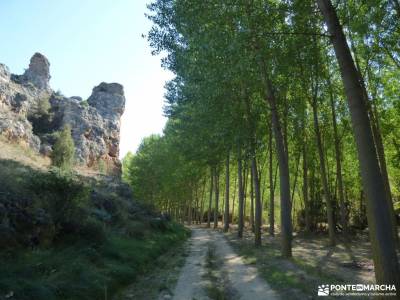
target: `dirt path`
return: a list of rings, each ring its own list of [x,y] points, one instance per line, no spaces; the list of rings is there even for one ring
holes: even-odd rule
[[[175,289],[173,293],[173,299],[178,300],[186,300],[194,299],[198,300],[217,299],[241,299],[245,300],[278,299],[278,295],[270,287],[265,281],[258,276],[256,268],[245,264],[242,259],[233,251],[232,247],[228,244],[223,235],[218,232],[201,228],[193,228],[190,243],[190,251],[180,275]]]

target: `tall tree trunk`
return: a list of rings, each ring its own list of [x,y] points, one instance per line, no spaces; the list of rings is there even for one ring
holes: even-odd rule
[[[229,153],[228,153],[226,161],[226,169],[225,188],[225,205],[224,224],[224,230],[226,233],[229,229],[229,202],[230,182],[230,178],[229,169],[230,160]]]
[[[267,100],[271,108],[272,118],[272,123],[274,131],[277,157],[278,157],[280,178],[280,193],[281,215],[281,232],[282,236],[281,241],[282,244],[281,251],[283,257],[292,257],[292,231],[290,193],[290,181],[288,161],[288,156],[285,149],[284,140],[277,107],[274,89],[272,83],[267,77]]]
[[[243,216],[244,196],[243,184],[242,171],[241,149],[239,147],[238,156],[238,237],[242,239],[243,233],[244,223]]]
[[[335,10],[330,0],[317,0],[318,5],[323,15],[329,31],[339,65],[350,111],[360,164],[362,181],[367,198],[367,215],[375,269],[375,276],[378,284],[395,284],[397,289],[397,295],[399,295],[400,287],[400,273],[395,246],[395,242],[391,228],[391,220],[386,191],[379,164],[376,151],[368,113],[363,96],[365,92],[361,86],[355,66],[343,31]]]
[[[215,199],[214,218],[214,228],[215,230],[218,226],[219,207],[219,172],[215,167],[215,175],[214,177],[215,181],[214,186],[215,184],[215,190],[214,188],[215,194]]]
[[[309,208],[310,224],[311,230],[315,229],[316,228],[315,215],[315,210],[314,212],[316,194],[315,192],[316,188],[315,183],[315,171],[314,166],[315,165],[311,164],[309,180],[310,184],[309,183],[310,188],[309,201]],[[312,160],[309,161],[312,162]]]
[[[193,194],[193,189],[191,192],[190,200],[189,198],[188,211],[188,224],[189,226],[192,225],[192,210]]]
[[[204,193],[203,193],[201,198],[200,207],[199,222],[199,224],[202,224],[203,220],[204,208]]]
[[[269,185],[270,195],[269,200],[270,198],[269,205],[269,235],[274,236],[275,219],[274,210],[274,188],[273,167],[273,159],[272,138],[272,127],[269,133]]]
[[[234,191],[232,202],[232,215],[231,222],[234,223],[234,219],[235,205],[236,196],[237,182],[237,176],[234,176],[234,187],[233,191]]]
[[[305,140],[303,144],[303,199],[304,203],[305,219],[305,230],[306,232],[310,232],[311,228],[310,219],[310,207],[308,195],[308,175],[307,154],[307,140],[305,137]]]
[[[319,124],[317,106],[316,92],[314,93],[312,106],[315,132],[317,141],[317,145],[319,157],[321,177],[323,189],[324,196],[326,204],[327,209],[327,213],[329,236],[329,242],[330,246],[335,246],[335,230],[333,214],[333,210],[331,198],[328,185],[326,169],[325,164],[325,160]]]
[[[256,157],[254,151],[253,154],[251,165],[252,175],[254,187],[255,197],[255,223],[254,227],[255,239],[255,246],[261,246],[261,232],[262,214],[261,197],[259,179],[258,175]]]
[[[211,224],[211,210],[212,204],[213,192],[214,174],[214,170],[215,169],[211,168],[210,177],[210,188],[209,199],[209,203],[207,219],[207,227],[209,228],[211,227],[210,222]]]
[[[338,134],[337,125],[335,105],[334,100],[330,79],[329,79],[328,85],[329,85],[331,109],[333,124],[334,141],[335,147],[336,170],[337,182],[338,191],[339,195],[340,215],[341,219],[341,223],[345,239],[347,240],[348,236],[348,229],[346,215],[347,217],[344,195],[343,180],[342,176],[341,159],[340,143]]]
[[[244,191],[243,198],[243,216],[244,226],[246,226],[246,215],[247,197],[248,185],[247,187],[248,181],[248,176],[247,159],[244,164],[243,173],[243,181],[244,179],[243,186],[243,193]]]
[[[397,223],[396,219],[391,191],[386,162],[385,153],[382,137],[380,130],[379,122],[379,118],[375,104],[374,97],[372,97],[372,102],[374,105],[374,111],[372,108],[368,93],[366,87],[364,78],[361,72],[360,63],[359,65],[358,55],[352,36],[349,31],[349,36],[351,48],[353,50],[356,68],[364,95],[364,99],[367,109],[370,120],[372,132],[378,158],[380,169],[382,176],[385,188],[387,195],[386,199],[388,202],[389,211],[391,216],[393,234],[396,244],[399,249],[400,246],[397,228]],[[369,67],[367,69],[369,72]]]
[[[373,109],[370,103],[367,94],[365,94],[366,99],[365,99],[372,126],[371,126],[377,153],[380,168],[385,188],[387,195],[386,199],[388,203],[389,212],[391,216],[392,225],[392,229],[395,242],[398,248],[400,248],[400,244],[398,236],[397,223],[394,208],[391,190],[387,168],[384,146],[380,129],[378,113],[374,99],[373,104]],[[363,77],[361,79],[363,84],[364,82]],[[365,84],[362,85],[365,87]]]
[[[250,175],[251,180],[250,181],[250,226],[253,233],[254,231],[254,178],[253,169]],[[253,165],[253,162],[252,163]]]
[[[199,207],[198,190],[197,184],[196,183],[195,193],[194,204],[195,204],[193,216],[193,220],[194,224],[198,224],[198,217]]]

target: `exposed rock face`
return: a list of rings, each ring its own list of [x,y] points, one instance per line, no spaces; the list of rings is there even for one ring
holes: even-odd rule
[[[97,167],[102,160],[103,166],[113,173],[120,173],[119,151],[120,131],[120,119],[125,107],[125,99],[122,85],[115,83],[102,83],[94,88],[92,94],[87,101],[82,101],[81,97],[76,96],[68,98],[52,91],[49,84],[50,76],[48,59],[37,52],[31,59],[29,67],[23,75],[12,75],[4,64],[0,64],[0,134],[10,140],[24,144],[45,155],[50,155],[55,140],[54,133],[60,130],[68,123],[71,127],[76,149],[75,153],[76,161],[89,167]]]
[[[50,77],[50,64],[46,57],[39,53],[35,53],[30,61],[29,68],[25,72],[23,76],[25,80],[32,83],[36,87],[40,89],[50,89],[49,83]]]

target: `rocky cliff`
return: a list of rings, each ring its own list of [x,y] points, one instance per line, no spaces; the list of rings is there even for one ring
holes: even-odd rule
[[[0,134],[11,141],[26,145],[35,151],[47,156],[51,154],[52,148],[55,141],[55,136],[58,131],[68,124],[72,129],[72,136],[76,145],[75,155],[77,163],[93,168],[102,166],[110,173],[120,174],[119,150],[120,132],[120,119],[124,110],[125,100],[123,86],[117,83],[101,83],[93,89],[92,94],[86,101],[79,97],[67,97],[58,92],[54,92],[49,85],[50,75],[50,64],[46,57],[37,52],[30,60],[29,68],[21,75],[12,75],[6,65],[0,64]]]

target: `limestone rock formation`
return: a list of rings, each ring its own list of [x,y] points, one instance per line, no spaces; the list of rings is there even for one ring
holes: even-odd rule
[[[35,53],[30,61],[29,68],[25,72],[23,76],[25,80],[32,83],[35,87],[41,89],[50,89],[49,82],[50,78],[50,64],[46,57],[39,53]]]
[[[24,144],[45,155],[50,155],[55,139],[55,133],[68,124],[72,127],[72,135],[76,147],[75,156],[78,163],[91,167],[97,167],[100,163],[111,172],[120,173],[119,151],[120,133],[120,121],[125,105],[125,99],[122,85],[115,83],[102,83],[94,88],[92,94],[85,102],[79,96],[67,97],[51,90],[49,83],[50,78],[49,63],[46,57],[41,54],[37,53],[31,58],[29,67],[23,75],[12,75],[5,65],[0,64],[0,134],[9,140]]]

